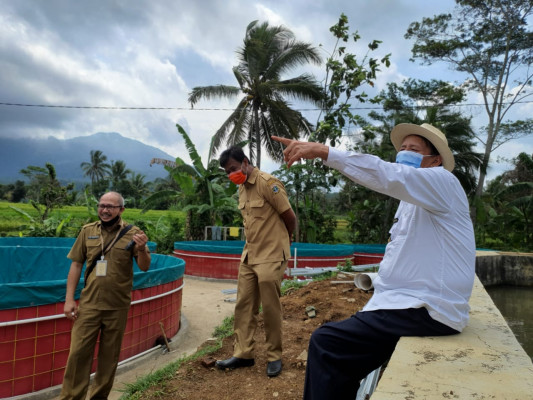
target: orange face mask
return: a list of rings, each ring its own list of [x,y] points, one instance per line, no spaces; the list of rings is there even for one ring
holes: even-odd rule
[[[232,182],[238,185],[243,184],[245,181],[246,183],[247,175],[242,172],[242,170],[237,170],[239,171],[235,171],[229,174],[228,177]]]

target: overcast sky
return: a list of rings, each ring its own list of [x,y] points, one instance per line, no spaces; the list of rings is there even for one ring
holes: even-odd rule
[[[186,100],[192,87],[218,84],[237,85],[231,69],[237,63],[235,50],[242,45],[246,27],[253,20],[267,21],[272,25],[284,25],[294,32],[297,39],[322,47],[325,51],[333,49],[333,38],[328,29],[336,23],[341,13],[348,15],[351,31],[357,30],[362,37],[359,43],[363,52],[367,43],[375,39],[382,41],[379,54],[391,53],[392,65],[378,76],[377,89],[384,89],[387,82],[399,82],[408,77],[428,80],[433,78],[458,79],[445,65],[426,67],[408,61],[412,44],[403,38],[409,23],[444,12],[451,12],[455,4],[453,0],[297,0],[286,1],[217,0],[92,0],[80,1],[58,0],[0,0],[0,103],[61,106],[173,108],[169,110],[136,110],[27,107],[0,105],[0,145],[2,137],[47,137],[68,138],[102,132],[115,132],[157,147],[174,156],[179,156],[188,161],[187,151],[174,125],[178,122],[187,130],[205,162],[210,138],[238,101],[201,101],[192,111]],[[504,145],[497,153],[511,158],[522,151],[533,153],[533,138]],[[270,172],[279,166],[266,160],[261,168]],[[533,108],[525,104],[520,111],[531,117]],[[489,172],[489,178],[509,165],[503,164]],[[324,69],[313,68],[312,72],[321,80]],[[471,111],[483,115],[481,109]]]

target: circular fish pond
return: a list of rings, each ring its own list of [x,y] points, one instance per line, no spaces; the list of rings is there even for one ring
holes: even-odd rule
[[[0,398],[22,395],[61,384],[69,351],[72,323],[64,317],[63,310],[67,277],[71,261],[66,257],[74,240],[70,238],[0,238]],[[180,329],[183,277],[186,263],[177,257],[153,254],[149,271],[143,273],[134,262],[134,277],[131,306],[120,355],[120,363],[124,363],[145,353],[156,347],[156,343],[163,334],[172,338]],[[82,278],[76,292],[77,299],[83,287]],[[94,358],[92,371],[97,366]],[[150,247],[155,248],[155,242]]]
[[[217,279],[237,279],[241,255],[245,242],[241,241],[187,241],[187,242],[174,242],[174,255],[186,261],[186,275]],[[308,269],[336,268],[338,264],[344,264],[348,260],[354,264],[354,245],[335,245],[304,243],[291,243],[291,255],[285,277],[298,276],[297,271],[303,268]]]
[[[353,246],[354,252],[353,257],[354,261],[354,265],[358,265],[377,264],[383,259],[384,254],[386,245],[380,244],[356,244]]]

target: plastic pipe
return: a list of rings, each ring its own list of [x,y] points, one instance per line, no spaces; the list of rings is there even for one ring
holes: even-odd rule
[[[369,290],[373,288],[373,281],[378,275],[378,273],[359,273],[361,274],[357,274],[354,278],[354,283],[356,287],[361,289],[364,290]]]

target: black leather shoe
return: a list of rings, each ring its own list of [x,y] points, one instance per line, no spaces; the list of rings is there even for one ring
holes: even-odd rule
[[[282,363],[281,359],[274,361],[268,362],[267,367],[267,375],[270,377],[275,377],[279,375],[281,373],[282,369]]]
[[[234,357],[224,360],[217,360],[215,364],[219,369],[234,369],[242,367],[249,367],[253,366],[255,362],[254,359],[246,359]]]

